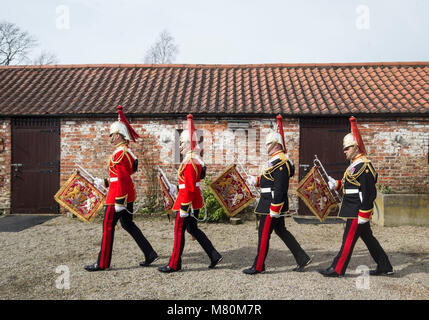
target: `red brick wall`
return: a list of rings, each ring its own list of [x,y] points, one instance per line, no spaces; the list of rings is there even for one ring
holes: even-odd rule
[[[207,121],[195,121],[196,128],[203,131],[204,137],[204,155],[203,159],[208,168],[207,175],[217,176],[228,165],[240,161],[249,174],[258,175],[267,159],[265,152],[265,142],[260,143],[260,137],[265,135],[273,122],[256,120],[250,120],[248,134],[243,130],[236,134],[227,128],[228,122],[224,120],[219,122]],[[107,162],[114,148],[109,142],[108,132],[112,120],[90,120],[68,119],[61,122],[61,184],[66,181],[78,163],[96,177],[108,177]],[[142,196],[146,190],[148,181],[144,166],[145,161],[162,168],[172,183],[177,183],[177,171],[179,163],[175,163],[175,133],[177,129],[186,129],[186,122],[182,120],[153,120],[131,119],[132,126],[141,134],[142,138],[136,143],[131,143],[131,149],[139,159],[139,170],[133,177],[137,190],[138,195]],[[298,163],[298,150],[291,145],[298,146],[299,136],[299,129],[297,120],[286,120],[285,125],[286,138],[290,146],[289,153],[294,163]],[[297,188],[297,177],[293,177],[291,188]]]
[[[403,119],[398,121],[394,120],[387,121],[359,120],[359,127],[369,155],[368,156],[372,161],[379,175],[379,183],[387,185],[391,188],[394,193],[429,193],[429,168],[428,157],[429,123],[428,119]]]
[[[429,174],[428,153],[429,123],[428,119],[377,120],[360,118],[358,123],[370,158],[379,174],[379,183],[388,185],[396,193],[429,193]],[[228,120],[201,120],[195,119],[195,126],[204,133],[204,159],[208,168],[208,175],[218,175],[228,164],[241,162],[249,173],[258,175],[266,161],[264,136],[275,120],[250,120],[248,129],[234,134],[228,127]],[[113,119],[63,119],[61,123],[61,184],[66,181],[79,163],[96,177],[107,177],[107,163],[113,149],[109,142],[108,130]],[[147,185],[147,178],[144,172],[144,160],[149,161],[149,165],[153,164],[160,165],[172,182],[177,183],[176,171],[179,165],[174,163],[175,137],[175,130],[187,128],[184,120],[148,119],[129,119],[133,126],[143,137],[136,143],[132,143],[131,148],[139,159],[139,170],[134,177],[138,194],[142,195]],[[10,179],[11,147],[11,129],[9,120],[1,120],[0,125],[0,135],[4,140],[5,150],[0,153],[0,208],[4,207],[9,208],[11,194]],[[297,166],[299,162],[299,123],[297,119],[284,119],[284,128],[289,156]],[[297,174],[292,180],[290,190],[294,194],[298,182]]]
[[[10,120],[0,120],[0,212],[5,208],[8,213],[10,208],[11,188],[11,182],[10,178],[11,170],[11,131]]]
[[[360,119],[358,124],[368,152],[368,156],[373,162],[379,174],[379,183],[388,185],[396,193],[429,193],[428,141],[429,137],[429,123],[424,119],[375,121],[371,119]],[[264,136],[273,124],[274,120],[250,120],[248,129],[234,132],[228,129],[228,120],[195,120],[195,127],[204,133],[204,160],[208,167],[208,174],[215,175],[220,173],[228,164],[241,162],[250,174],[258,174],[267,160],[264,144]],[[107,175],[106,164],[112,148],[108,141],[108,131],[112,120],[63,120],[61,133],[62,149],[61,161],[62,183],[69,176],[76,162],[85,163],[85,167],[98,176]],[[172,120],[156,119],[152,120],[132,119],[132,124],[142,136],[138,143],[130,145],[139,159],[150,158],[165,171],[170,180],[177,182],[176,173],[178,165],[174,163],[175,130],[187,128],[184,120]],[[299,163],[299,124],[297,119],[284,119],[284,128],[289,156],[296,165]],[[135,176],[135,181],[140,192],[146,183],[141,169]],[[291,190],[295,191],[298,182],[296,176],[292,179]],[[333,148],[342,146],[330,146]]]

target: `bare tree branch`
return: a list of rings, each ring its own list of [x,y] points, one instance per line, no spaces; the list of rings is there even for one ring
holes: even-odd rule
[[[20,30],[20,28],[14,24],[9,22],[0,22],[0,65],[18,64],[25,60],[29,60],[28,55],[29,51],[37,45],[36,39],[27,32]]]
[[[175,43],[175,39],[167,30],[163,30],[160,34],[158,39],[151,47],[147,52],[144,59],[144,63],[155,64],[166,64],[174,62],[179,51],[178,47]]]
[[[40,54],[36,59],[34,59],[32,64],[37,65],[49,65],[58,64],[58,60],[57,56],[54,53],[43,50]]]

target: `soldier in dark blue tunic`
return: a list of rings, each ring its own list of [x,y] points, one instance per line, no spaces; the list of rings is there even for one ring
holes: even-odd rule
[[[347,219],[341,248],[339,252],[328,269],[317,270],[323,275],[327,277],[336,277],[344,275],[352,254],[355,244],[359,237],[363,240],[371,255],[377,264],[376,270],[371,270],[369,275],[389,275],[393,274],[393,269],[385,252],[377,240],[373,235],[371,230],[369,221],[373,211],[373,204],[377,194],[376,190],[377,174],[370,160],[365,156],[366,152],[354,117],[350,118],[353,133],[347,134],[343,140],[343,148],[347,159],[350,160],[350,165],[346,170],[342,180],[335,180],[329,176],[329,186],[333,189],[342,190],[343,194],[339,217]]]
[[[293,235],[286,229],[285,224],[284,213],[288,213],[288,196],[289,178],[294,175],[294,166],[285,153],[283,144],[280,134],[272,132],[267,138],[268,153],[270,157],[268,165],[260,177],[250,177],[248,182],[260,188],[261,196],[255,212],[261,214],[261,217],[258,230],[258,246],[257,253],[253,265],[249,268],[242,271],[246,274],[255,274],[265,271],[265,259],[268,253],[270,237],[273,229],[291,251],[298,265],[292,270],[300,272],[311,262],[311,259],[301,247]]]

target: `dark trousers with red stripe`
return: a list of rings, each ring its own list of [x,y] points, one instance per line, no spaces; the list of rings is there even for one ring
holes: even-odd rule
[[[103,222],[103,234],[101,244],[101,249],[99,253],[97,263],[102,270],[110,267],[116,223],[120,220],[122,226],[134,239],[143,253],[146,259],[155,252],[149,241],[145,238],[143,234],[133,221],[133,215],[125,210],[119,212],[115,212],[115,205],[106,205],[105,214]],[[127,203],[127,210],[133,213],[133,203]]]
[[[272,231],[274,230],[275,232],[290,250],[296,260],[297,264],[301,265],[308,261],[309,257],[306,253],[301,247],[298,242],[292,234],[286,229],[285,224],[285,218],[283,217],[273,218],[269,215],[262,215],[259,223],[258,232],[258,248],[257,255],[254,261],[253,267],[260,272],[264,269],[265,265],[265,261],[269,248],[269,243]]]
[[[369,251],[372,257],[377,264],[377,269],[385,271],[390,271],[393,269],[387,255],[373,234],[369,222],[362,224],[358,224],[358,219],[347,219],[341,247],[340,251],[334,259],[331,266],[339,275],[344,275],[350,260],[355,245],[359,237],[363,240]]]
[[[189,233],[194,237],[204,250],[209,257],[211,261],[217,258],[220,255],[214,247],[212,243],[208,238],[205,233],[198,228],[198,222],[195,218],[190,215],[182,219],[177,211],[176,216],[174,238],[173,252],[171,257],[169,263],[170,268],[177,270],[181,269],[181,258],[183,250],[185,243],[185,230]],[[198,210],[194,210],[194,216],[198,217]]]

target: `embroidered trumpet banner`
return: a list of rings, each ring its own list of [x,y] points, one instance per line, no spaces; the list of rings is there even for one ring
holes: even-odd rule
[[[93,185],[77,171],[76,171],[59,190],[54,197],[55,199],[61,206],[75,215],[79,218],[87,222],[91,222],[96,215],[96,213],[103,207],[105,200],[105,196]]]
[[[168,212],[172,210],[175,200],[175,198],[170,193],[168,186],[168,181],[164,180],[166,179],[161,173],[158,175],[158,179],[161,186],[162,191],[162,195],[164,207],[166,212]]]
[[[334,198],[331,193],[327,184],[316,167],[313,167],[303,179],[299,183],[297,190],[297,194],[303,201],[311,211],[320,221],[324,221],[329,214],[331,210],[337,206],[338,202]]]
[[[250,190],[241,174],[238,171],[234,164],[226,168],[223,173],[213,180],[209,187],[215,197],[224,209],[228,216],[234,216],[254,201],[255,197]]]

